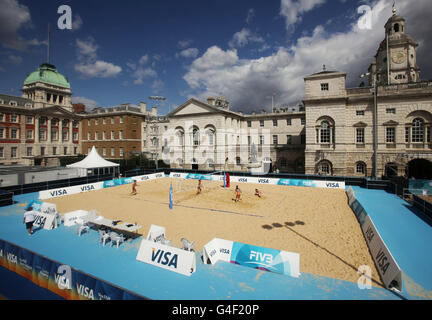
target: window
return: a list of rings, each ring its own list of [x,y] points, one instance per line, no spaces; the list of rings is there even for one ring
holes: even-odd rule
[[[1,114],[0,112],[0,122],[4,122],[4,114]]]
[[[366,165],[362,162],[358,162],[356,165],[356,173],[359,174],[363,174],[363,176],[366,172]]]
[[[411,128],[407,127],[405,129],[405,142],[408,143],[410,142],[410,129]]]
[[[44,156],[45,154],[45,147],[41,147],[41,156]]]
[[[196,129],[194,129],[193,132],[193,144],[194,146],[198,146],[200,141],[199,140],[199,131]]]
[[[53,147],[52,150],[52,154],[55,155],[57,154],[57,147]]]
[[[41,117],[39,121],[40,125],[46,125],[47,119],[45,117]]]
[[[120,116],[120,123],[123,123],[123,118],[124,117]]]
[[[329,91],[329,84],[327,83],[322,83],[321,86],[321,91]]]
[[[123,131],[119,131],[119,139],[122,140],[123,138]]]
[[[78,133],[77,132],[73,132],[73,141],[77,141],[78,139]]]
[[[77,153],[77,147],[74,147],[74,155],[78,154]]]
[[[99,140],[99,136],[98,132],[95,132],[95,139],[96,141]]]
[[[394,108],[387,108],[386,111],[387,114],[396,114],[396,109]]]
[[[14,123],[18,123],[18,116],[14,114],[12,114],[10,118],[10,122]]]
[[[33,139],[33,130],[27,130],[26,135],[26,139]]]
[[[287,126],[291,126],[292,124],[292,120],[290,119],[286,119],[287,125]]]
[[[64,127],[68,127],[69,124],[69,120],[65,119],[67,120],[63,120],[62,122],[62,126]]]
[[[119,153],[120,157],[123,157],[123,149],[121,146],[119,149]]]
[[[241,158],[240,157],[236,157],[236,164],[237,166],[241,165]]]
[[[0,128],[0,138],[4,138],[5,136],[5,129],[4,128]]]
[[[291,135],[287,135],[287,143],[288,145],[292,144],[292,136]]]
[[[356,112],[356,116],[364,116],[365,115],[365,111],[363,110],[357,110]]]
[[[386,143],[395,143],[395,127],[387,127],[386,130]]]
[[[0,147],[0,158],[3,158],[4,156],[4,147]]]
[[[17,147],[11,147],[11,158],[17,158]]]
[[[57,141],[58,139],[58,132],[54,130],[54,131],[51,132],[51,140],[53,141]]]
[[[306,123],[306,119],[305,118],[301,118],[301,125],[305,125]]]
[[[212,130],[208,130],[207,133],[209,141],[209,145],[212,146],[214,145],[214,132]]]
[[[287,166],[287,162],[285,158],[284,158],[280,160],[280,164],[281,168],[286,168]]]
[[[106,124],[107,123],[106,118],[103,118],[103,124]]]
[[[365,132],[364,128],[357,128],[356,131],[356,143],[361,144],[365,143]]]
[[[91,120],[89,118],[88,122],[88,126],[91,126]]]
[[[103,156],[106,156],[107,154],[107,152],[106,148],[103,148]]]
[[[11,106],[17,106],[17,102],[15,101],[10,101],[9,104]]]
[[[114,131],[111,131],[111,140],[114,140],[115,139],[115,135]]]
[[[114,157],[115,155],[115,149],[113,146],[111,149],[111,156]]]
[[[278,144],[278,136],[277,135],[273,135],[273,144],[276,145]]]
[[[67,130],[63,130],[62,133],[62,139],[63,141],[67,141],[69,137],[68,136],[68,132]]]
[[[12,128],[11,131],[11,139],[18,139],[18,129]]]
[[[251,136],[248,136],[248,145],[251,145]]]
[[[91,140],[91,134],[89,131],[87,135],[87,140]]]
[[[67,155],[67,151],[69,151],[67,149],[69,148],[65,147],[63,149],[63,154],[66,155]]]
[[[326,175],[330,174],[330,166],[327,162],[323,162],[322,164],[321,162],[319,169],[320,169],[320,173],[322,174],[326,174]]]
[[[103,140],[106,140],[106,131],[103,131]]]
[[[30,116],[27,116],[26,119],[26,123],[29,124],[33,124],[34,120],[34,118]]]
[[[95,119],[95,125],[98,125],[99,122],[98,119]]]
[[[330,124],[326,121],[325,121],[321,124],[320,137],[320,142],[323,143],[330,143]]]
[[[252,127],[252,122],[251,121],[247,121],[247,125],[249,128]]]
[[[57,126],[58,122],[58,119],[52,119],[51,122],[51,126]]]
[[[276,127],[278,126],[278,121],[277,120],[273,120],[273,126]]]
[[[425,130],[424,123],[423,119],[419,118],[415,118],[412,124],[412,142],[417,143],[424,142],[424,132]]]
[[[114,124],[115,122],[115,120],[113,116],[111,119],[111,124]]]
[[[46,141],[47,137],[46,130],[40,130],[39,133],[39,140],[42,141]]]
[[[263,145],[264,143],[264,136],[261,135],[260,138],[260,145]]]
[[[260,120],[260,127],[264,127],[264,120]]]

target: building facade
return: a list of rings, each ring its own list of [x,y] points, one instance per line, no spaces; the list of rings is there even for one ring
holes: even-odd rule
[[[314,174],[352,176],[374,176],[375,171],[378,178],[398,175],[419,178],[432,177],[431,163],[432,159],[431,131],[432,119],[432,82],[421,82],[420,77],[420,70],[416,62],[416,49],[417,45],[411,37],[405,34],[405,19],[395,14],[385,24],[385,40],[380,44],[374,61],[369,69],[369,87],[346,88],[346,73],[325,70],[321,72],[305,77],[306,136],[305,167],[306,174]],[[376,113],[375,110],[375,90],[376,92]]]

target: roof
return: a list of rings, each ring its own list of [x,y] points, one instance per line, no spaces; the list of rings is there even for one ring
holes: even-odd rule
[[[84,169],[93,168],[100,168],[113,167],[117,167],[120,165],[106,160],[100,156],[96,150],[97,149],[93,146],[92,150],[91,151],[86,158],[76,163],[69,165],[66,166],[69,168],[86,168]]]
[[[66,77],[59,73],[54,65],[49,64],[45,63],[40,65],[38,69],[26,77],[24,81],[24,85],[26,85],[38,82],[46,83],[70,89],[70,84]]]
[[[29,103],[33,105],[33,101],[29,99],[17,96],[8,95],[4,94],[0,94],[0,100],[2,100],[4,105],[9,105],[10,102],[13,101],[17,102],[17,105],[20,106],[24,106]]]

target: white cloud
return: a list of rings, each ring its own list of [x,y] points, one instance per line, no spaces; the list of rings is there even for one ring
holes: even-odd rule
[[[193,41],[188,39],[184,39],[186,40],[180,40],[177,45],[180,49],[184,49],[188,47],[192,44]]]
[[[80,29],[82,27],[83,23],[83,21],[81,17],[79,16],[81,15],[76,14],[74,18],[73,17],[72,26],[72,31],[76,31]]]
[[[301,22],[303,14],[314,9],[316,7],[321,5],[327,1],[325,0],[281,0],[281,5],[280,14],[285,18],[286,28],[290,31],[296,23]]]
[[[9,55],[8,57],[9,61],[16,65],[17,65],[21,64],[23,60],[22,57],[13,55]]]
[[[274,92],[279,92],[276,100],[277,104],[293,104],[304,99],[304,77],[322,70],[322,64],[326,65],[328,70],[334,70],[347,72],[347,87],[354,87],[360,85],[359,75],[365,72],[373,60],[380,43],[385,38],[384,25],[391,15],[392,0],[378,0],[373,7],[372,30],[359,30],[356,19],[347,27],[347,31],[333,34],[329,34],[323,26],[317,26],[311,34],[299,38],[292,47],[287,48],[281,47],[271,55],[256,59],[241,59],[235,49],[224,50],[215,46],[209,48],[191,64],[184,78],[191,90],[189,94],[202,99],[222,92],[235,109],[247,111],[258,110],[271,105],[271,101],[268,97]],[[432,62],[429,62],[429,54],[432,44],[429,34],[432,24],[430,17],[432,13],[432,6],[428,6],[430,0],[416,0],[416,6],[412,5],[411,0],[400,0],[398,4],[400,14],[407,18],[406,32],[414,37],[420,44],[418,60],[421,61],[421,52],[423,52],[423,65],[419,62],[419,66],[425,71],[424,65],[428,65],[429,75],[432,75]]]
[[[155,94],[159,94],[162,90],[163,89],[165,84],[164,83],[164,82],[158,79],[157,79],[152,83],[152,87],[153,91]]]
[[[196,58],[198,56],[199,52],[200,51],[196,48],[188,48],[183,50],[179,53],[176,54],[176,57],[191,58]]]
[[[243,47],[250,43],[254,42],[259,43],[264,43],[264,38],[260,37],[247,28],[244,28],[240,31],[235,33],[229,44],[230,47],[235,48],[233,47],[239,48]]]
[[[81,103],[85,105],[87,110],[92,109],[99,106],[99,103],[94,100],[84,97],[72,97],[72,103],[74,104]]]
[[[134,80],[134,84],[139,85],[143,84],[145,78],[157,77],[157,73],[156,72],[153,68],[155,62],[153,60],[152,66],[147,66],[150,61],[150,57],[146,54],[146,55],[141,56],[137,63],[130,63],[132,62],[126,63],[130,70],[131,74],[131,75]],[[153,59],[157,59],[154,56]]]
[[[121,67],[109,62],[104,61],[97,58],[97,51],[99,47],[95,42],[93,38],[90,37],[86,40],[76,39],[77,52],[77,56],[78,62],[75,66],[75,70],[85,77],[92,78],[109,78],[117,76],[122,71]]]

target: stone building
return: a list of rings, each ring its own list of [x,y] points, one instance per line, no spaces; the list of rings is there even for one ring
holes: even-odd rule
[[[346,88],[346,73],[324,70],[318,73],[305,77],[306,140],[305,163],[306,174],[314,174],[352,176],[374,176],[374,154],[376,154],[376,172],[378,178],[397,175],[420,178],[432,178],[431,126],[432,122],[432,82],[420,81],[420,69],[417,65],[416,52],[417,45],[411,37],[405,34],[406,28],[404,17],[394,14],[385,24],[385,40],[380,44],[374,61],[369,68],[369,87],[353,88]],[[374,140],[375,88],[376,93],[376,148]]]
[[[80,153],[79,136],[80,117],[72,112],[70,84],[65,77],[58,72],[55,66],[48,64],[42,64],[37,70],[25,78],[22,90],[22,97],[6,95],[0,95],[0,164],[7,165],[13,164],[24,165],[38,165],[53,166],[60,165],[59,156],[73,156]]]
[[[193,99],[187,101],[168,115],[169,120],[167,133],[163,135],[164,143],[169,147],[164,149],[164,158],[175,168],[210,170],[223,170],[246,171],[260,167],[265,170],[279,169],[280,171],[303,172],[305,140],[304,132],[305,112],[300,110],[292,111],[287,108],[279,109],[274,109],[272,113],[265,113],[244,115],[242,112],[231,112],[229,102],[222,96],[216,99],[211,97],[205,102]]]

